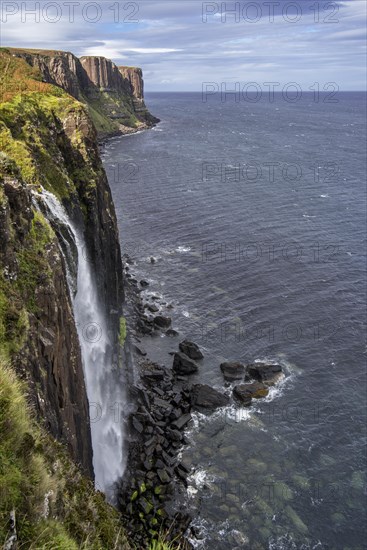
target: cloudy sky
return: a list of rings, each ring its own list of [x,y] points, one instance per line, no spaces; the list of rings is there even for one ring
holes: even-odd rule
[[[70,50],[77,55],[103,55],[122,65],[130,65],[143,67],[146,91],[201,91],[203,82],[226,83],[229,89],[231,84],[257,82],[261,86],[266,82],[279,82],[281,86],[294,81],[305,91],[317,81],[322,89],[327,82],[335,82],[341,90],[366,90],[365,59],[366,51],[366,0],[295,0],[258,0],[234,2],[204,2],[200,0],[103,0],[99,2],[79,1],[66,1],[12,2],[3,0],[1,17],[2,21],[1,46]]]

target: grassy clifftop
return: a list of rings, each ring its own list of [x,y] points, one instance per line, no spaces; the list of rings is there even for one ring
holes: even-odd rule
[[[13,48],[1,48],[0,50],[7,58],[7,64],[2,67],[6,74],[2,79],[3,94],[5,99],[15,93],[23,91],[43,90],[46,83],[55,84],[79,101],[84,104],[96,128],[100,138],[119,133],[131,133],[137,129],[151,126],[159,120],[150,114],[145,105],[143,97],[143,86],[142,73],[140,69],[129,67],[117,67],[112,61],[102,57],[95,56],[78,58],[69,52]],[[19,67],[20,78],[9,83],[9,76],[17,59],[25,60],[29,68]]]
[[[0,71],[2,75],[0,83],[0,143],[1,151],[19,168],[22,179],[28,184],[41,185],[54,193],[61,199],[66,197],[75,192],[75,186],[73,180],[73,174],[65,170],[66,166],[61,157],[59,148],[63,126],[69,115],[78,118],[86,117],[85,107],[58,87],[42,82],[40,72],[36,69],[31,67],[22,59],[13,56],[4,51],[0,52]],[[70,137],[71,143],[77,144],[79,137],[77,127]],[[80,150],[81,155],[86,151]]]

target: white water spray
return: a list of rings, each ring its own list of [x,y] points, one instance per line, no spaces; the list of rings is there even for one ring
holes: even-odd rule
[[[77,251],[77,276],[76,295],[73,296],[72,276],[68,267],[68,275],[69,290],[73,301],[74,315],[81,348],[83,367],[90,412],[92,444],[93,448],[93,460],[96,488],[106,493],[110,501],[114,502],[114,494],[113,485],[123,473],[125,466],[123,447],[124,441],[122,412],[126,399],[123,389],[122,373],[117,365],[113,365],[113,347],[108,334],[106,318],[100,303],[91,265],[85,252],[86,248],[83,234],[71,222],[68,215],[62,205],[54,195],[46,191],[42,191],[38,196],[45,204],[53,221],[64,226],[75,244]],[[67,239],[62,237],[65,245]],[[69,259],[65,257],[66,266]]]

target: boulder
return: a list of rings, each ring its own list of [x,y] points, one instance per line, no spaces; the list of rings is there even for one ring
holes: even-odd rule
[[[254,382],[250,384],[242,384],[238,385],[233,389],[233,393],[234,397],[238,399],[242,403],[247,406],[251,404],[252,398],[258,398],[265,397],[269,391],[268,387],[264,384],[260,382]]]
[[[272,364],[259,363],[250,364],[246,366],[246,371],[250,377],[265,384],[270,385],[274,385],[279,379],[282,375],[282,368],[280,365]]]
[[[153,509],[153,505],[146,500],[145,497],[141,497],[138,502],[140,507],[143,511],[145,515],[149,514],[152,510]]]
[[[180,351],[187,355],[190,358],[195,360],[197,359],[201,359],[204,357],[198,346],[194,343],[188,340],[185,340],[179,344],[179,347]]]
[[[140,280],[140,284],[142,288],[143,286],[143,288],[149,286],[149,282],[145,280]]]
[[[171,423],[174,429],[182,430],[187,424],[191,422],[192,419],[191,414],[187,414],[180,416],[178,419]]]
[[[245,367],[242,363],[236,362],[225,362],[219,365],[225,379],[225,380],[229,381],[240,380],[244,378],[245,372]]]
[[[219,392],[213,388],[207,385],[203,384],[195,384],[191,389],[191,403],[193,407],[199,408],[210,409],[215,409],[227,405],[229,402],[229,398],[225,395]]]
[[[154,317],[154,325],[160,328],[166,328],[170,326],[171,324],[171,319],[170,317],[166,317],[161,315],[158,315]]]
[[[157,313],[159,311],[159,307],[154,304],[145,304],[145,308],[152,313]]]
[[[148,369],[143,371],[141,375],[141,377],[145,380],[155,382],[164,380],[165,372],[163,369],[154,368],[156,369]]]
[[[166,433],[168,439],[172,442],[180,442],[182,438],[182,436],[181,432],[177,429],[167,428]]]
[[[144,427],[140,421],[135,417],[133,417],[132,420],[132,424],[134,428],[137,432],[141,434],[144,430]]]
[[[175,330],[171,328],[169,329],[164,333],[168,336],[177,336],[179,333]]]
[[[188,356],[181,352],[176,352],[174,356],[173,369],[176,374],[182,375],[186,375],[196,373],[198,370],[198,366],[195,361],[189,358]]]
[[[136,345],[134,345],[134,349],[138,354],[142,356],[146,356],[147,354],[147,353],[144,349],[139,347]]]

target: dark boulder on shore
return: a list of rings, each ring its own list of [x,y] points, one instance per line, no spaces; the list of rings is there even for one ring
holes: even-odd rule
[[[245,372],[245,366],[241,363],[235,361],[233,362],[225,362],[220,365],[221,370],[226,381],[230,381],[239,380],[243,379]]]
[[[181,352],[176,352],[174,356],[173,369],[176,374],[182,375],[186,375],[196,373],[198,370],[198,366],[195,361],[189,358],[188,356]]]
[[[134,345],[134,349],[138,355],[142,356],[146,356],[147,354],[147,353],[143,348],[136,345]]]
[[[159,327],[160,328],[166,328],[170,327],[171,323],[171,319],[170,317],[166,317],[162,315],[158,315],[156,316],[155,316],[153,321],[155,326]]]
[[[164,333],[168,336],[178,336],[179,332],[175,330],[171,328],[169,329]]]
[[[237,399],[243,404],[247,406],[251,404],[253,398],[259,398],[264,397],[268,394],[269,390],[267,386],[260,382],[254,382],[250,384],[241,384],[236,386],[233,390],[233,396]]]
[[[144,308],[148,309],[151,313],[155,313],[159,312],[159,307],[157,305],[153,304],[146,303],[148,304],[144,304]]]
[[[195,360],[204,358],[203,354],[199,348],[198,345],[188,340],[184,340],[179,344],[179,348],[181,352],[182,352],[190,358]]]
[[[190,394],[192,407],[199,408],[210,409],[214,409],[225,406],[229,403],[229,398],[225,395],[219,392],[213,388],[207,385],[203,384],[197,384],[192,386]]]
[[[279,379],[282,375],[282,368],[280,365],[260,363],[261,362],[252,364],[246,366],[246,371],[250,377],[258,381],[268,385],[274,385]]]

